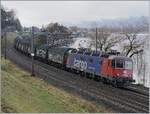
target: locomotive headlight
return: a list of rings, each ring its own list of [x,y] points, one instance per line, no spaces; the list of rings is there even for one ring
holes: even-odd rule
[[[126,72],[128,71],[123,71],[124,74],[128,73]]]
[[[119,76],[119,74],[116,75]]]

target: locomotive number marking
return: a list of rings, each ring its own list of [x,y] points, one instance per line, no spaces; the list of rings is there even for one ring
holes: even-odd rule
[[[86,70],[87,68],[87,62],[75,59],[74,60],[74,66],[81,69],[82,70]]]

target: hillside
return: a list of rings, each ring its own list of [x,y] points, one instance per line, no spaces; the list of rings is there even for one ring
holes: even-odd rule
[[[8,60],[4,61],[2,57],[1,65],[2,63],[2,102],[2,112],[46,112],[95,112],[104,112],[106,111],[104,107],[97,106],[96,104],[92,103],[80,98],[81,97],[70,94],[51,85],[46,83],[42,80],[36,77],[31,77],[30,74],[17,67],[9,61]],[[109,112],[108,109],[107,112]]]

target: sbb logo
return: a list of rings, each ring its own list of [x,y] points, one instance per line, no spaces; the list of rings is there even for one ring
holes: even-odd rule
[[[81,69],[82,70],[86,70],[87,68],[87,62],[75,59],[74,60],[74,66]]]

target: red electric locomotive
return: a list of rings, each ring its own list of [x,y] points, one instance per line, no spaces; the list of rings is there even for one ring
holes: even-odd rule
[[[134,82],[132,75],[133,77],[133,63],[131,58],[120,56],[112,55],[107,58],[104,58],[103,61],[101,71],[102,78],[103,76],[105,80],[106,78],[108,82],[108,80],[110,81],[114,84],[112,85],[119,86],[123,86],[128,84],[132,82]]]

